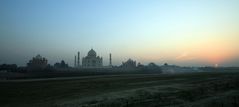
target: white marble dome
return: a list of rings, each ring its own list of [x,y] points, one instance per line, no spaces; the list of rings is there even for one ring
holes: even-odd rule
[[[92,49],[88,52],[88,56],[96,57],[96,52]]]

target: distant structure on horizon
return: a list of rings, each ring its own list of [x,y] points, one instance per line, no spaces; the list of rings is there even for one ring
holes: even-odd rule
[[[80,52],[78,50],[77,55],[77,57],[75,54],[74,59],[74,66],[75,68],[79,68],[80,66]]]
[[[109,67],[112,67],[112,56],[110,52],[109,57]]]
[[[78,67],[76,65],[76,57],[75,55],[74,63],[74,67]]]
[[[87,56],[82,58],[82,67],[85,68],[99,68],[103,67],[103,58],[98,56],[97,56],[96,52],[92,49],[88,52]]]
[[[60,63],[58,62],[54,64],[54,67],[57,68],[68,68],[68,63],[67,65],[63,59]]]
[[[37,56],[32,58],[33,59],[28,62],[30,63],[27,63],[27,67],[31,70],[38,70],[45,69],[47,66],[47,59],[43,57],[38,54]]]
[[[78,56],[77,67],[80,67],[80,52],[78,52]]]
[[[125,62],[122,62],[122,63],[121,67],[128,68],[136,68],[136,61],[131,60],[133,59],[129,59]]]

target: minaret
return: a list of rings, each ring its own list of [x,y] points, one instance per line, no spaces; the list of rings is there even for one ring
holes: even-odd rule
[[[74,67],[76,67],[76,54],[75,56]]]
[[[109,66],[111,67],[112,66],[112,62],[111,53],[109,55]]]
[[[78,58],[77,67],[81,66],[80,65],[80,52],[78,52]]]

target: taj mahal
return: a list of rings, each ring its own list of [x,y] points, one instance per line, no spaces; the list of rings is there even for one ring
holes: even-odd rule
[[[97,56],[97,52],[96,54],[95,50],[91,49],[88,53],[87,56],[83,57],[82,58],[82,66],[80,63],[80,52],[78,52],[78,59],[75,55],[75,67],[88,68],[102,68],[103,66],[103,58],[99,56]],[[109,66],[111,66],[111,53],[110,56],[110,62]]]
[[[82,58],[82,67],[92,68],[93,67],[102,67],[103,65],[102,61],[103,63],[103,61],[102,57],[97,56],[96,52],[92,49],[88,52],[87,56]]]

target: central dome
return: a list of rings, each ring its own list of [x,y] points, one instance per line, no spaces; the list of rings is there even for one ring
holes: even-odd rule
[[[88,56],[91,56],[96,57],[96,52],[92,49],[88,52]]]

